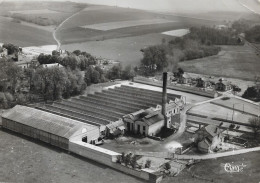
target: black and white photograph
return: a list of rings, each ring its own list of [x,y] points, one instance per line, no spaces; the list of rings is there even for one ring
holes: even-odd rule
[[[260,0],[0,0],[0,183],[184,183],[260,183]]]

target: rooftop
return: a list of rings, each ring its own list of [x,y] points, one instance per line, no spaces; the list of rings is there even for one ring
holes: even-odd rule
[[[68,139],[77,131],[83,126],[85,127],[87,126],[90,128],[88,129],[98,128],[92,125],[88,125],[82,123],[75,120],[70,119],[46,112],[36,109],[24,106],[18,105],[15,106],[15,107],[11,109],[7,112],[2,115],[2,117],[10,120],[15,121],[28,126],[59,136]]]

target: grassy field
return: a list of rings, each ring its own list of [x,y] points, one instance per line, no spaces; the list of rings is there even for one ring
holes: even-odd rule
[[[40,26],[33,23],[40,22],[47,22],[53,24],[59,23],[64,19],[87,5],[81,6],[79,4],[67,2],[64,3],[60,2],[27,2],[23,1],[15,2],[9,2],[5,1],[1,3],[0,10],[0,38],[1,42],[8,42],[16,44],[19,46],[34,46],[45,45],[56,44],[52,36],[53,27],[45,26]],[[17,19],[24,20],[32,23],[25,22],[21,22],[17,21]],[[16,21],[11,18],[10,17],[17,17]]]
[[[243,46],[222,46],[222,51],[218,55],[205,58],[188,61],[179,63],[180,67],[182,67],[185,71],[190,72],[209,75],[213,75],[223,77],[230,77],[251,80],[253,80],[255,76],[260,74],[260,56],[256,54],[255,50],[253,50],[250,46],[247,45]]]
[[[81,43],[70,44],[62,45],[62,49],[67,49],[65,50],[72,51],[78,49],[88,52],[97,57],[102,57],[110,59],[117,60],[121,62],[123,66],[131,65],[134,66],[139,65],[140,61],[142,57],[142,52],[139,50],[145,47],[161,43],[161,41],[164,37],[166,40],[170,40],[172,38],[169,36],[158,34],[147,34],[147,35],[131,37],[127,37],[114,39],[110,39],[102,41],[92,41]]]
[[[74,183],[101,183],[105,182],[122,183],[141,183],[142,181],[114,170],[90,160],[82,158],[78,156],[61,151],[57,148],[52,147],[44,143],[32,141],[23,136],[19,136],[10,132],[7,132],[0,130],[0,149],[1,147],[0,156],[0,182],[25,182],[44,183],[48,182],[63,183],[73,182]]]
[[[187,169],[179,174],[177,177],[163,179],[162,183],[178,182],[185,183],[206,183],[210,182],[219,183],[224,183],[228,182],[233,183],[242,183],[247,182],[254,183],[258,183],[260,179],[260,152],[254,152],[240,155],[226,157],[215,159],[205,161],[201,161],[201,162],[193,166],[188,170]],[[234,165],[240,165],[242,164],[247,166],[244,167],[242,172],[234,173],[229,173],[224,170],[224,166],[226,163],[230,163]],[[197,175],[195,177],[191,175]],[[195,178],[199,176],[201,178]]]
[[[52,37],[52,33],[48,31],[40,29],[36,27],[29,26],[14,22],[10,21],[3,17],[0,17],[0,38],[1,42],[7,42],[15,44],[19,46],[35,46],[44,45],[55,44],[55,42]]]
[[[80,12],[79,14],[75,16],[65,23],[57,33],[58,38],[60,39],[63,44],[88,41],[98,40],[102,40],[118,38],[123,37],[128,37],[157,33],[199,25],[212,25],[222,23],[222,21],[215,21],[195,19],[168,14],[155,13],[151,12],[144,11],[132,9],[109,7],[100,6],[100,8],[96,8],[99,6],[88,6],[85,10]],[[145,21],[141,26],[140,21],[145,20],[149,22],[153,22],[153,24],[145,25]],[[131,22],[135,22],[136,24],[137,25],[129,27]],[[129,21],[129,26],[124,24]],[[162,24],[162,21],[169,22]],[[161,20],[160,22],[156,22],[156,20]],[[103,26],[100,28],[101,24]],[[136,22],[140,22],[138,24]],[[95,30],[98,28],[99,30]]]

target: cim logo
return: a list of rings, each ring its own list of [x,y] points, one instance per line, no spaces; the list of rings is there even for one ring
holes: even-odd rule
[[[226,163],[224,166],[224,170],[229,173],[236,173],[243,172],[244,167],[248,166],[243,164],[244,163],[237,165],[235,165],[230,163]]]

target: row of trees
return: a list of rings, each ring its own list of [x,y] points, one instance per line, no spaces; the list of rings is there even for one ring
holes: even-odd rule
[[[96,58],[89,54],[85,52],[81,52],[78,50],[77,50],[72,53],[67,52],[66,56],[62,57],[59,52],[55,51],[52,52],[52,55],[49,55],[41,54],[38,56],[38,60],[41,65],[43,64],[47,64],[58,63],[68,68],[68,67],[72,70],[78,69],[82,70],[82,71],[87,69],[90,65],[94,65],[98,63],[97,62]]]
[[[245,34],[245,37],[247,41],[254,43],[260,43],[260,27],[259,23],[257,24],[255,24],[255,22],[251,20],[240,19],[240,20],[235,21],[232,25],[232,28],[235,29],[238,34],[243,33]]]
[[[256,86],[251,86],[250,88],[249,86],[242,96],[244,98],[255,101],[258,102],[256,101],[260,101],[260,88]]]
[[[141,50],[143,53],[143,57],[141,60],[141,66],[136,70],[139,70],[139,74],[146,75],[153,75],[156,71],[161,71],[165,68],[169,69],[174,69],[175,72],[178,67],[178,62],[183,61],[206,57],[218,54],[221,49],[218,45],[238,45],[243,44],[242,40],[238,36],[238,34],[231,29],[227,29],[221,30],[213,28],[207,27],[193,27],[190,29],[190,33],[180,38],[176,38],[168,42],[167,44],[165,40],[163,40],[161,45],[151,46]]]

